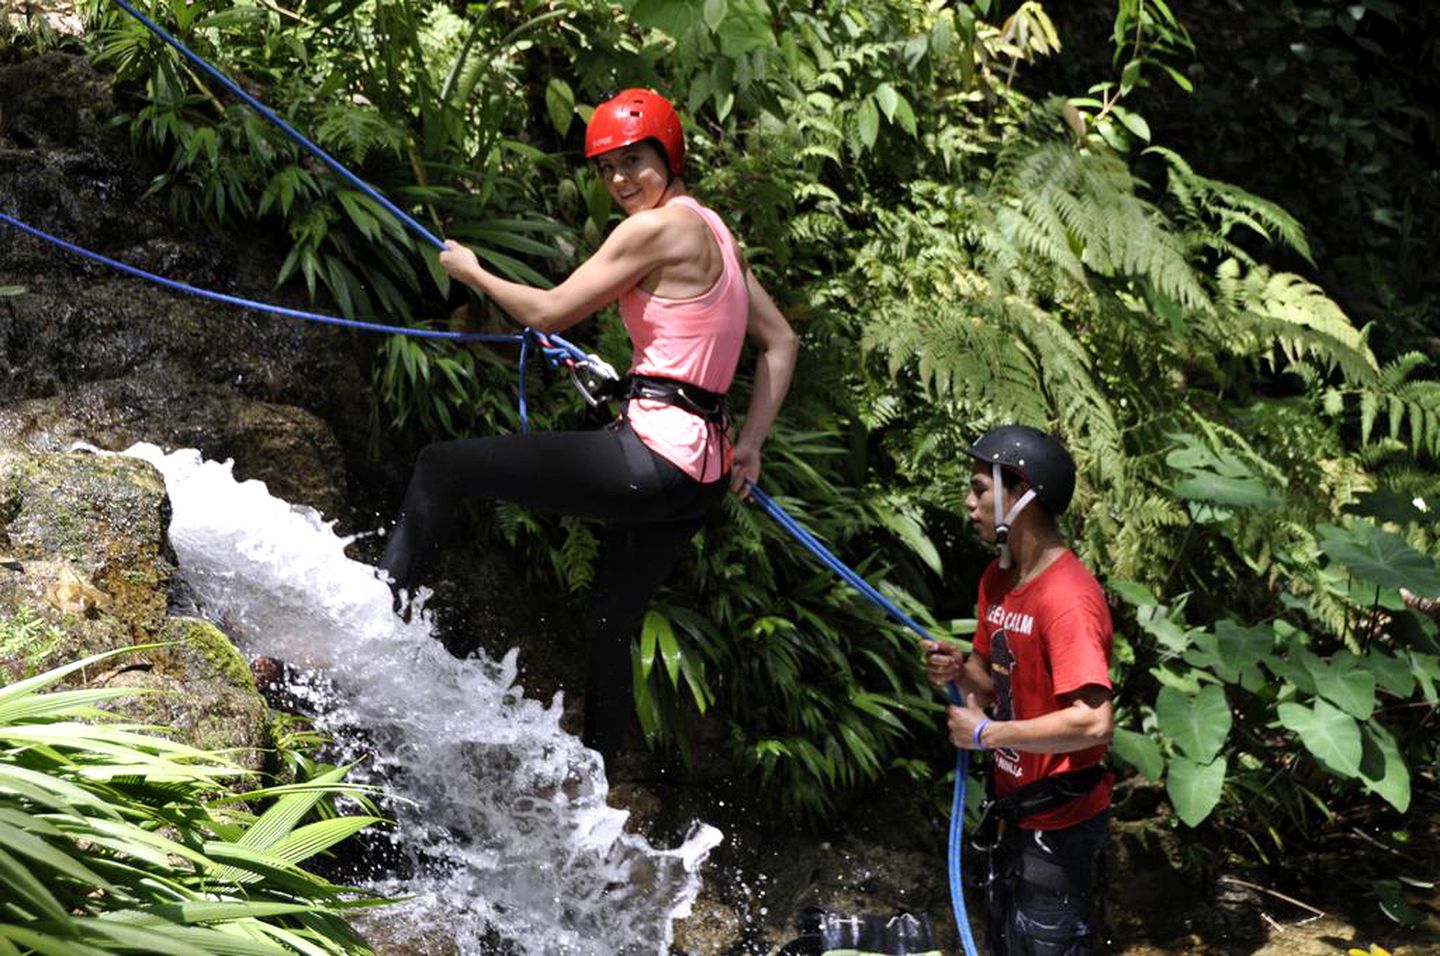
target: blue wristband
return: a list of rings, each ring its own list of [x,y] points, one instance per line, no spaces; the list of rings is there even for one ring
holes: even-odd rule
[[[973,734],[973,740],[977,747],[982,750],[986,749],[981,739],[982,732],[992,721],[988,718],[984,718],[976,724]]]

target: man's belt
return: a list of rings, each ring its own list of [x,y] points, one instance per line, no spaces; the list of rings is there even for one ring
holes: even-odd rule
[[[1053,775],[1019,788],[988,803],[985,812],[1000,820],[1015,823],[1062,805],[1090,792],[1104,776],[1105,770],[1099,763],[1089,767]]]

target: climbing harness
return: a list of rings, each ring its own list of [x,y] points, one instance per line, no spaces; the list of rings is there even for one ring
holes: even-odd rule
[[[604,387],[597,397],[621,400],[640,399],[681,408],[711,425],[728,428],[730,413],[726,394],[706,389],[694,384],[661,376],[630,373]]]
[[[751,499],[764,511],[824,564],[873,603],[924,640],[934,640],[927,630],[840,560],[781,507],[773,498],[752,483],[747,486]],[[956,748],[955,782],[953,791],[948,843],[948,875],[952,908],[960,937],[966,956],[978,956],[963,896],[962,873],[963,828],[968,768],[968,754],[963,748]],[[954,706],[963,706],[957,687],[952,683],[946,689]]]

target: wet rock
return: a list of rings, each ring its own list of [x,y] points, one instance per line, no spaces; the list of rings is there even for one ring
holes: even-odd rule
[[[0,297],[0,407],[50,399],[49,407],[26,406],[0,426],[0,436],[23,428],[55,437],[34,446],[54,449],[63,435],[112,447],[142,438],[164,445],[193,444],[214,457],[234,457],[241,477],[260,477],[279,495],[311,504],[334,517],[345,497],[345,472],[369,474],[374,440],[367,363],[378,339],[340,329],[210,302],[146,283],[6,227],[0,227],[0,286],[21,289]],[[163,197],[145,195],[155,171],[139,167],[122,132],[94,119],[118,113],[108,81],[77,57],[57,53],[0,68],[0,209],[44,231],[121,262],[200,288],[287,306],[310,307],[297,292],[272,288],[287,249],[273,238],[232,230],[222,235],[171,218]]]
[[[232,763],[256,773],[263,769],[270,742],[267,705],[254,683],[243,657],[213,625],[200,619],[169,618],[158,638],[172,644],[120,656],[118,669],[87,681],[88,686],[130,686],[162,691],[117,699],[106,708],[143,724],[168,728],[184,743],[203,750],[224,750]]]
[[[92,636],[86,642],[105,650],[157,632],[162,625],[174,563],[165,538],[171,513],[161,477],[149,464],[132,459],[75,454],[27,454],[13,448],[0,451],[0,549],[23,564],[25,573],[0,576],[0,607],[21,603],[36,607]]]
[[[139,693],[109,702],[109,709],[141,723],[173,730],[179,739],[197,748],[231,750],[233,760],[247,769],[259,770],[268,741],[268,711],[243,658],[219,630],[201,620],[167,616],[167,595],[175,567],[166,536],[170,512],[163,481],[152,465],[135,459],[79,453],[29,453],[10,445],[0,448],[0,551],[7,559],[0,571],[0,684],[99,653],[144,644],[160,644],[119,654],[72,674],[63,686],[121,686],[165,693]]]
[[[61,451],[81,441],[109,450],[122,450],[142,440],[167,448],[196,448],[209,460],[234,460],[236,478],[263,480],[272,494],[334,516],[344,508],[346,488],[343,455],[326,423],[300,408],[255,401],[221,386],[198,382],[184,370],[157,369],[126,378],[78,385],[52,398],[29,400],[0,408],[0,431],[35,451]]]
[[[50,146],[75,144],[80,138],[96,135],[108,113],[109,95],[108,78],[91,68],[85,60],[57,52],[49,53],[0,69],[0,137],[19,146]]]
[[[738,951],[745,938],[745,921],[734,908],[714,900],[700,899],[694,903],[691,914],[675,922],[671,952],[672,956],[707,956]]]

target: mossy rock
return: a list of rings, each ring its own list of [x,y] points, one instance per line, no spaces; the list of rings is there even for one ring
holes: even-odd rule
[[[116,698],[106,708],[137,722],[173,730],[180,741],[201,749],[225,751],[233,763],[255,772],[263,769],[265,752],[271,746],[268,705],[258,690],[247,663],[222,632],[207,621],[193,618],[167,617],[154,645],[145,645],[76,672],[59,687],[134,687],[156,692]],[[50,621],[43,612],[21,605],[0,619],[0,671],[9,683],[110,648],[84,644],[85,629],[78,634]],[[106,632],[102,644],[114,635]]]
[[[138,459],[77,453],[29,454],[0,448],[0,556],[20,567],[0,575],[0,609],[26,604],[47,609],[47,616],[62,626],[66,618],[103,624],[98,630],[111,632],[119,643],[135,643],[158,631],[164,618],[169,584],[174,571],[166,536],[171,512],[162,477],[151,465]],[[114,640],[95,650],[116,646]]]

